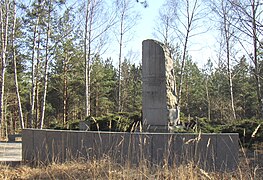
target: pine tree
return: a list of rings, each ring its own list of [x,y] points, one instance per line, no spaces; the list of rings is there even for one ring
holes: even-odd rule
[[[94,58],[92,66],[91,79],[91,98],[91,115],[97,117],[108,114],[108,113],[112,113],[116,111],[116,101],[114,101],[115,94],[116,76],[116,70],[112,64],[111,60],[109,58],[105,61],[103,61],[98,55],[94,57]]]

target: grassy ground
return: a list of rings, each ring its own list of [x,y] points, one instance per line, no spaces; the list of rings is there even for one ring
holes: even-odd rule
[[[92,161],[88,162],[80,161],[69,162],[62,164],[53,164],[46,166],[31,167],[29,166],[23,165],[15,167],[0,165],[0,179],[104,179],[151,179],[173,179],[184,180],[207,179],[217,180],[220,179],[236,179],[240,180],[257,179],[262,179],[262,169],[256,166],[251,167],[248,164],[248,159],[241,159],[240,165],[238,169],[234,172],[206,172],[190,163],[186,165],[167,167],[169,166],[149,166],[145,164],[142,164],[138,166],[133,166],[127,165],[121,166],[117,164],[112,163],[112,161],[106,158],[106,159],[99,161]]]

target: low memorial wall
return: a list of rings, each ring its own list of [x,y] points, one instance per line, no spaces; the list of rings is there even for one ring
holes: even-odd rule
[[[142,162],[149,163],[152,165],[161,165],[165,163],[178,165],[184,163],[193,162],[205,170],[214,171],[231,171],[236,169],[238,165],[239,138],[237,133],[211,134],[177,133],[142,133],[110,132],[88,131],[45,130],[29,129],[24,129],[22,132],[22,157],[24,162],[33,163],[41,163],[64,162],[70,160],[75,160],[79,158],[83,158],[88,160],[97,159],[110,158],[113,162],[125,164],[125,163],[138,164]]]

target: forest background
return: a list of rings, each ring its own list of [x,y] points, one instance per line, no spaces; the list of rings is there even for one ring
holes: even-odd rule
[[[0,8],[1,62],[0,95],[0,128],[2,137],[19,131],[23,128],[38,128],[77,129],[79,121],[92,118],[96,125],[101,125],[100,130],[117,130],[128,131],[130,124],[141,119],[142,99],[142,86],[141,65],[141,61],[136,54],[125,49],[132,41],[134,28],[141,18],[140,13],[146,8],[151,8],[151,1],[145,1],[115,0],[111,1],[101,0],[78,1],[60,0],[41,0],[35,1],[2,0]],[[153,32],[156,38],[167,46],[174,61],[174,68],[176,76],[178,105],[180,109],[182,122],[196,121],[196,126],[191,131],[216,132],[239,132],[242,137],[251,137],[258,139],[263,134],[260,130],[263,116],[262,78],[263,72],[263,12],[263,3],[258,0],[211,0],[207,1],[197,0],[182,0],[176,1],[166,0],[160,9],[157,22]],[[217,33],[217,45],[218,49],[214,52],[216,59],[203,59],[203,67],[198,66],[194,57],[188,53],[194,38],[211,32]],[[116,55],[110,56],[110,50],[115,49]]]

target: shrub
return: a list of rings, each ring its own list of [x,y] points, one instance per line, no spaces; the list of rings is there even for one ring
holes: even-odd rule
[[[121,112],[120,113],[112,114],[108,114],[104,116],[98,117],[95,118],[90,116],[86,118],[86,121],[88,121],[90,125],[90,130],[97,131],[97,130],[104,131],[119,131],[126,132],[131,130],[134,123],[141,122],[141,115],[137,113]]]

